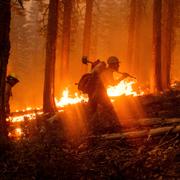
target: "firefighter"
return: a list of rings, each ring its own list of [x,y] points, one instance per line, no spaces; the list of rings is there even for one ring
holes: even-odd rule
[[[12,95],[12,87],[16,85],[19,81],[15,76],[14,74],[11,74],[7,76],[6,80],[5,95],[5,106],[6,116],[8,117],[10,114],[10,106],[9,102],[10,98]]]
[[[114,56],[110,56],[107,61],[108,66],[107,68],[105,62],[101,62],[92,69],[92,73],[95,78],[94,77],[93,90],[88,94],[89,98],[89,103],[91,111],[93,114],[98,111],[98,106],[100,106],[104,109],[102,110],[111,111],[113,110],[113,108],[112,104],[107,94],[107,87],[110,85],[116,85],[122,80],[129,76],[129,74],[127,73],[122,73],[122,76],[117,80],[114,79],[113,74],[114,72],[118,72],[120,64],[120,62],[118,58]]]

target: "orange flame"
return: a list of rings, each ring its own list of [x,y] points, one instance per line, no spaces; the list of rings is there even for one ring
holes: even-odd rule
[[[114,86],[110,86],[107,90],[108,96],[113,97],[124,95],[127,95],[125,96],[130,95],[136,96],[138,95],[137,92],[133,91],[132,85],[136,83],[136,81],[131,81],[129,82],[125,80],[121,81],[118,85]]]
[[[114,86],[110,86],[107,90],[108,96],[111,97],[115,97],[123,95],[129,96],[128,95],[136,96],[144,94],[144,92],[142,92],[139,94],[133,90],[133,87],[131,86],[137,82],[134,80],[131,81],[123,80],[118,85]],[[68,88],[64,88],[66,89],[63,91],[62,97],[58,100],[58,98],[55,98],[56,107],[61,108],[67,105],[80,103],[82,102],[86,102],[88,101],[88,97],[85,95],[84,95],[77,93],[77,92],[72,95],[70,95]],[[25,115],[18,115],[7,118],[9,119],[6,120],[14,123],[15,122],[20,122],[27,118],[28,120],[32,120],[36,118],[36,116],[41,114],[43,113],[42,110],[40,111],[41,108],[36,108],[34,109],[30,107],[27,107],[27,108],[21,111],[22,112],[28,112],[23,114]],[[31,111],[31,113],[29,112],[27,111]],[[18,111],[19,110],[15,111],[18,112]],[[38,112],[35,111],[37,111],[38,109]],[[60,111],[62,111],[61,109]]]
[[[78,93],[74,93],[74,95],[70,97],[68,88],[67,88],[63,91],[63,95],[60,99],[59,101],[56,97],[55,100],[57,108],[58,107],[63,107],[70,104],[76,104],[82,102],[87,102],[88,100],[88,98],[86,96],[82,95],[78,95]]]
[[[41,114],[44,112],[39,112],[35,113],[28,113],[30,114],[27,113],[24,115],[10,116],[12,117],[7,118],[7,121],[14,123],[17,122],[21,122],[25,120],[27,117],[28,120],[32,120],[36,118],[36,116]],[[16,112],[18,112],[17,110]],[[25,112],[24,110],[23,112]]]

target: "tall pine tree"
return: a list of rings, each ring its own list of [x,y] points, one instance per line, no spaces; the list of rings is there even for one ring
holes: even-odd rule
[[[85,20],[84,26],[83,41],[83,56],[85,56],[89,57],[90,53],[91,40],[91,36],[92,22],[92,17],[93,5],[93,1],[95,0],[86,0],[86,5]],[[87,66],[85,66],[85,71],[87,71]]]
[[[162,21],[163,21],[162,26],[162,83],[163,89],[169,89],[170,87],[170,79],[172,59],[172,55],[174,40],[174,5],[175,1],[173,0],[164,0],[163,2]]]
[[[161,60],[161,38],[162,40],[161,33],[161,18],[162,4],[162,0],[154,0],[153,3],[153,70],[152,74],[151,91],[159,93],[158,92],[162,91],[162,80],[161,71],[162,67]]]
[[[70,43],[71,25],[71,18],[72,12],[73,0],[63,0],[63,19],[62,42],[61,47],[62,45],[61,52],[61,89],[68,86],[69,76],[69,61],[70,47]]]
[[[6,123],[5,103],[4,99],[5,95],[5,84],[8,60],[9,59],[10,43],[9,37],[10,29],[11,11],[10,4],[10,0],[4,0],[0,2],[0,136],[3,137],[7,138],[8,135]]]
[[[57,36],[58,18],[58,6],[59,0],[50,0],[49,8],[48,25],[47,33],[46,52],[45,73],[44,87],[43,102],[43,111],[46,112],[54,112],[56,108],[55,106],[54,93],[54,84],[55,70],[56,52],[56,44]]]

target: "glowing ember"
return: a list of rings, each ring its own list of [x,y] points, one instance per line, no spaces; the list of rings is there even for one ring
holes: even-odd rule
[[[21,122],[25,120],[25,119],[32,120],[36,118],[37,114],[39,115],[44,113],[43,112],[31,113],[28,114],[28,111],[27,114],[23,115],[12,116],[7,119],[7,121],[14,123],[17,122]]]
[[[17,140],[20,139],[23,133],[21,128],[16,128],[16,129],[9,133],[8,136],[12,138],[17,139]]]
[[[17,128],[16,127],[15,132],[17,136],[21,136],[22,134],[22,129],[21,128]]]

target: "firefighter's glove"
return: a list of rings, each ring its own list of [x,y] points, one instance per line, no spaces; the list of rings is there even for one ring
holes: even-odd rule
[[[130,76],[128,73],[122,73],[122,78],[124,79]]]

